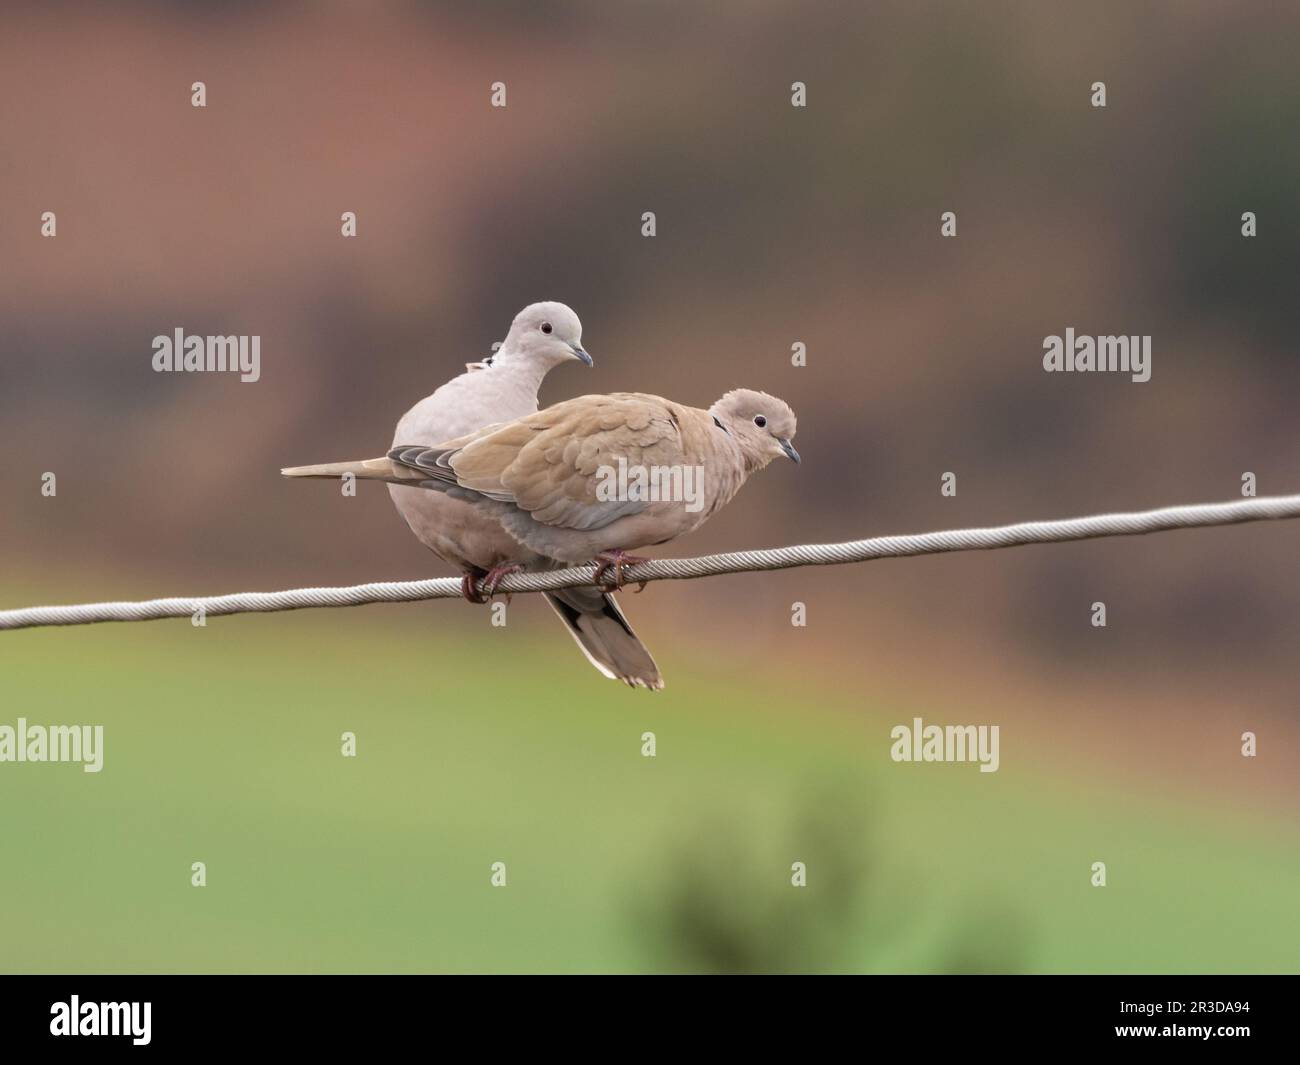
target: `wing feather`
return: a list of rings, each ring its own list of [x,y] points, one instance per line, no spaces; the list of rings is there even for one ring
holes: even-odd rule
[[[680,464],[682,443],[678,425],[684,410],[658,397],[631,392],[579,397],[504,426],[497,426],[433,448],[394,447],[389,459],[427,474],[429,487],[458,488],[457,497],[512,503],[542,524],[585,531],[600,528],[653,505],[647,500],[601,498],[602,467],[617,471],[620,458],[631,468]]]

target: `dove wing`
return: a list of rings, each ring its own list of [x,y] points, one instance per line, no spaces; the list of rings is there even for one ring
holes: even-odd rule
[[[431,481],[499,502],[512,503],[542,524],[577,530],[595,530],[654,505],[648,501],[601,498],[602,469],[617,470],[621,458],[629,468],[674,465],[683,461],[680,425],[684,409],[662,398],[633,392],[578,397],[499,428],[474,435],[468,443],[452,442],[437,448],[398,448],[389,453],[391,460],[427,473]]]

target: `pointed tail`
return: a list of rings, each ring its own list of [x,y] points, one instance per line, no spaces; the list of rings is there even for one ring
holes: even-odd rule
[[[631,628],[613,596],[593,588],[577,587],[544,594],[590,662],[606,677],[620,680],[630,686],[658,690],[665,686],[653,657]]]
[[[415,471],[395,464],[386,457],[374,459],[285,468],[280,469],[281,475],[288,477],[339,478],[350,473],[358,479],[372,479],[400,483],[407,483],[420,480],[424,476]]]

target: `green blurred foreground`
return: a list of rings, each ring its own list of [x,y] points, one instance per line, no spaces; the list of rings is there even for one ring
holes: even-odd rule
[[[105,769],[94,775],[74,765],[0,765],[2,969],[9,972],[834,970],[839,971],[1293,971],[1300,949],[1292,886],[1300,872],[1300,838],[1280,821],[1248,830],[1209,793],[1197,809],[1159,798],[1083,790],[1004,735],[1001,771],[985,775],[968,765],[896,765],[888,760],[888,727],[912,719],[961,720],[940,707],[884,706],[807,688],[783,664],[737,688],[724,664],[648,633],[670,676],[665,694],[634,693],[596,676],[553,627],[530,623],[496,631],[455,604],[418,605],[211,620],[205,630],[171,622],[0,634],[5,723],[104,724]],[[1089,864],[1108,861],[1109,887],[1089,887]],[[807,863],[808,887],[789,886],[793,861]],[[343,731],[357,733],[358,758],[340,756]],[[207,887],[190,886],[192,861],[207,863]],[[506,862],[508,887],[489,886],[494,861]],[[658,757],[641,756],[643,731],[656,732]]]

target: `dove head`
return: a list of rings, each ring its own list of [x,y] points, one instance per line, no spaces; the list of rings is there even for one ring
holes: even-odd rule
[[[712,406],[709,412],[737,443],[751,468],[761,469],[777,457],[784,456],[798,464],[800,457],[791,442],[796,430],[796,417],[791,408],[782,400],[762,392],[739,389],[727,393]]]
[[[516,316],[494,362],[498,365],[522,361],[536,366],[544,372],[566,361],[577,360],[590,367],[595,363],[581,345],[582,326],[576,314],[565,304],[547,301],[529,305]]]

